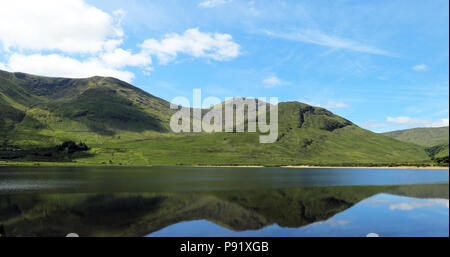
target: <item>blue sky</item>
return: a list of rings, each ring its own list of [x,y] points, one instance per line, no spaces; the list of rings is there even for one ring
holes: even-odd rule
[[[85,77],[94,75],[113,76],[123,79],[157,96],[170,100],[178,96],[192,97],[192,88],[202,88],[203,97],[212,96],[222,98],[235,96],[254,97],[278,97],[280,101],[299,101],[324,107],[368,129],[379,132],[414,127],[449,125],[449,4],[447,0],[420,1],[409,0],[401,1],[354,1],[200,0],[184,1],[166,0],[144,1],[92,0],[34,1],[8,1],[0,12],[0,69],[52,76]]]

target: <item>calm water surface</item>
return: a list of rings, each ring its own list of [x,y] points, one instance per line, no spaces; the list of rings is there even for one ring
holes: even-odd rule
[[[64,236],[72,231],[82,236],[365,236],[371,232],[383,236],[449,236],[449,170],[375,169],[294,169],[270,168],[168,168],[162,167],[136,168],[0,167],[0,236]]]

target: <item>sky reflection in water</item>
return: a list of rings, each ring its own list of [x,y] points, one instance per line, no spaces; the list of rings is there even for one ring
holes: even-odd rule
[[[449,236],[448,180],[448,170],[330,169],[234,168],[176,168],[154,167],[150,168],[48,167],[0,167],[0,236],[64,236],[72,232],[85,236],[304,236],[364,236],[371,232],[383,236]]]
[[[422,199],[392,195],[382,193],[364,200],[352,207],[340,213],[325,221],[318,222],[299,228],[295,228],[281,227],[275,224],[263,228],[259,230],[251,230],[238,232],[225,228],[206,220],[187,221],[172,225],[149,235],[150,237],[155,236],[169,237],[172,236],[191,236],[195,237],[208,236],[226,237],[230,236],[237,237],[258,237],[262,236],[289,237],[305,237],[328,236],[336,237],[343,236],[352,236],[363,237],[371,233],[375,233],[381,237],[406,236],[449,236],[449,199]]]

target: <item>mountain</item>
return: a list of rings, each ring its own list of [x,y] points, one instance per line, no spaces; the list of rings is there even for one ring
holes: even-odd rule
[[[395,131],[383,133],[385,135],[396,139],[404,142],[408,142],[417,144],[426,147],[426,151],[432,160],[440,164],[448,165],[449,161],[449,127],[427,128],[417,128]]]
[[[442,144],[449,144],[449,127],[448,127],[428,128],[417,128],[401,130],[383,133],[385,135],[396,139],[401,141],[408,142],[424,146],[429,147]]]
[[[117,130],[145,131],[143,130],[167,131],[168,127],[163,124],[171,114],[168,103],[122,81],[113,78],[95,77],[84,79],[51,78],[35,76],[22,73],[11,73],[0,71],[0,105],[7,110],[0,118],[0,126],[6,129],[10,129],[18,125],[27,128],[42,129],[50,127],[61,127],[65,131],[90,131],[102,134],[112,134]]]
[[[279,130],[277,142],[270,144],[259,144],[259,133],[173,133],[169,127],[170,117],[177,110],[170,110],[168,102],[120,80],[104,77],[94,77],[82,79],[53,78],[0,71],[0,137],[3,141],[0,151],[0,159],[3,163],[46,162],[70,163],[84,165],[106,164],[122,165],[275,165],[371,165],[413,163],[426,163],[431,160],[423,147],[411,143],[407,143],[365,130],[346,119],[336,115],[325,109],[297,102],[284,102],[278,104],[279,114]],[[89,147],[89,151],[77,152],[58,151],[57,145],[69,140],[84,143]],[[203,116],[208,110],[202,110]]]

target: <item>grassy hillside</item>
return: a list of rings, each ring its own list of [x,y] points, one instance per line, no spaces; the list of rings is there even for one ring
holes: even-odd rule
[[[362,129],[351,122],[324,109],[297,102],[279,103],[279,132],[277,142],[272,144],[259,144],[259,133],[200,133],[176,134],[170,131],[169,124],[170,118],[174,111],[169,109],[169,103],[122,81],[113,78],[95,77],[84,79],[74,79],[41,77],[20,73],[0,72],[0,105],[2,109],[0,116],[0,162],[5,163],[44,162],[69,162],[73,164],[92,165],[265,165],[366,165],[427,163],[431,160],[423,147],[410,143],[406,143]],[[56,151],[55,146],[69,140],[86,143],[90,147],[89,151],[68,153]]]
[[[433,158],[438,158],[442,157],[449,156],[449,144],[442,144],[426,148],[427,153]]]
[[[445,127],[433,128],[418,128],[402,130],[395,131],[383,133],[385,135],[396,139],[401,141],[408,142],[416,144],[423,146],[429,147],[441,144],[449,143],[449,126]]]
[[[440,165],[448,166],[449,162],[449,127],[440,127],[438,128],[418,128],[395,131],[384,133],[383,134],[387,136],[391,137],[404,142],[414,143],[426,147],[425,149],[428,154],[432,160]]]

